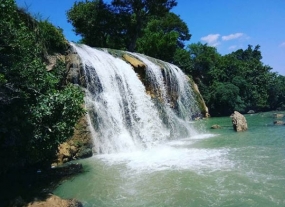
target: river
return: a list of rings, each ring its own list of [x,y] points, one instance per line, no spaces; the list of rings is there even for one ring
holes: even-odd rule
[[[83,164],[85,172],[61,184],[53,193],[64,198],[75,198],[81,201],[85,207],[97,206],[102,207],[179,207],[209,207],[244,207],[269,207],[285,206],[285,126],[273,126],[273,112],[246,115],[249,128],[246,132],[237,133],[232,130],[230,117],[212,118],[188,123],[200,132],[188,138],[170,140],[142,151],[96,155],[90,158],[78,161]],[[223,129],[209,129],[212,124],[220,124]]]

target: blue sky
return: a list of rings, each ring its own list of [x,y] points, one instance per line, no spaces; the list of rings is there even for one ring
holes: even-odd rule
[[[285,0],[177,0],[178,4],[172,11],[180,16],[183,21],[187,24],[192,36],[191,40],[185,44],[197,43],[199,41],[203,43],[207,43],[211,46],[215,46],[220,54],[224,55],[241,48],[246,49],[249,44],[255,46],[258,44],[260,45],[263,58],[263,63],[272,67],[274,72],[285,75]],[[33,14],[39,14],[43,19],[47,18],[55,25],[60,27],[64,30],[64,34],[69,41],[76,41],[81,38],[73,33],[72,26],[67,22],[66,11],[72,7],[75,0],[16,0],[18,6],[26,8]],[[104,2],[111,2],[109,0]]]

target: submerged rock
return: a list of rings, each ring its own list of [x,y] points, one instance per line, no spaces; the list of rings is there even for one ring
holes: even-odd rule
[[[214,124],[216,125],[212,125],[211,128],[212,129],[220,129],[222,127],[220,125]]]
[[[250,114],[254,114],[256,112],[254,110],[250,110],[246,113]]]
[[[279,120],[275,120],[277,121],[274,121],[274,125],[285,125],[284,121]]]
[[[237,111],[233,111],[235,112],[231,115],[233,127],[235,131],[239,132],[242,131],[246,131],[248,128],[247,122],[244,116]]]

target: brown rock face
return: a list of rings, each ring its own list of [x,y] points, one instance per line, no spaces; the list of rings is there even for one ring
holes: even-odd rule
[[[84,115],[78,122],[74,128],[74,135],[69,139],[65,142],[59,145],[58,149],[57,158],[56,162],[52,164],[54,166],[59,165],[64,163],[75,159],[91,157],[93,153],[92,154],[93,140],[91,134],[89,130],[89,126],[86,115],[85,117]]]
[[[132,65],[135,71],[138,75],[142,82],[145,78],[145,71],[146,65],[144,63],[137,59],[127,54],[124,54],[123,57],[124,60]]]
[[[69,52],[65,57],[66,66],[67,72],[66,82],[76,84],[78,84],[83,87],[86,87],[86,82],[84,73],[84,69],[80,58],[78,54],[74,51],[69,51]]]
[[[27,206],[30,207],[81,207],[84,205],[78,201],[74,199],[65,200],[60,198],[60,197],[54,195],[50,195],[44,200],[34,201],[28,204]]]
[[[244,116],[238,112],[237,111],[233,111],[235,112],[231,115],[233,127],[235,131],[239,132],[242,131],[246,131],[248,129],[247,122]]]
[[[189,82],[191,83],[194,91],[197,97],[196,98],[196,99],[200,106],[199,105],[201,112],[202,112],[204,117],[209,118],[210,116],[208,108],[206,105],[206,104],[200,92],[197,84],[192,80],[188,77]]]
[[[125,54],[122,56],[125,61],[131,65],[139,78],[144,85],[146,89],[146,93],[152,97],[153,98],[161,97],[157,94],[156,93],[153,89],[150,84],[146,79],[146,65],[141,61],[136,58],[131,56],[127,54]]]

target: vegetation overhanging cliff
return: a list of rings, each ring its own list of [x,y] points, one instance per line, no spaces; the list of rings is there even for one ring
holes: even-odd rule
[[[18,8],[14,0],[9,0],[2,4],[0,17],[2,18],[0,30],[1,36],[0,49],[1,53],[0,60],[0,96],[1,119],[0,140],[0,159],[2,166],[0,173],[4,173],[10,169],[15,169],[27,166],[50,164],[56,153],[59,149],[58,146],[73,135],[75,123],[81,118],[77,128],[83,126],[87,127],[86,120],[81,119],[85,112],[82,106],[84,95],[80,88],[70,83],[78,84],[84,87],[85,82],[79,58],[74,53],[65,39],[60,28],[56,28],[46,20],[40,20],[36,19],[26,11]],[[82,152],[76,147],[79,145],[85,145],[90,149],[90,137],[86,140],[69,140],[67,147],[63,145],[59,148],[68,148],[70,152],[63,154],[59,154],[59,162],[77,157],[83,157],[91,151]],[[144,76],[144,64],[134,64],[134,59],[130,60],[125,54],[120,57],[132,65],[139,76]],[[147,92],[152,95],[150,88],[145,84]],[[202,100],[202,95],[197,95]],[[90,136],[86,130],[86,136]],[[202,109],[206,113],[206,108]]]
[[[60,57],[56,64],[52,61],[53,67],[52,71],[48,66],[50,63],[49,58],[49,54],[55,54],[64,53],[69,46],[62,34],[61,30],[55,27],[47,21],[36,20],[28,13],[23,10],[18,8],[13,0],[8,0],[1,3],[0,18],[0,50],[1,54],[0,59],[0,111],[1,115],[0,124],[0,155],[1,167],[0,174],[5,173],[8,169],[46,163],[48,164],[55,153],[59,144],[73,134],[73,128],[78,119],[85,113],[82,107],[84,95],[80,88],[65,82],[66,76],[65,64]]]
[[[196,82],[209,109],[210,114],[214,116],[228,116],[235,110],[245,113],[250,110],[259,111],[264,111],[280,109],[284,109],[285,98],[284,94],[285,86],[285,77],[276,73],[271,71],[271,67],[263,63],[261,49],[259,45],[254,46],[250,45],[244,49],[239,49],[228,54],[222,55],[218,53],[217,48],[198,42],[186,46],[184,42],[190,40],[191,35],[185,22],[176,14],[170,11],[179,3],[175,0],[163,0],[158,3],[153,1],[138,1],[141,3],[132,2],[124,0],[114,0],[107,2],[101,1],[95,1],[75,2],[73,6],[67,13],[68,20],[74,27],[74,31],[82,37],[81,42],[94,47],[102,47],[123,50],[127,49],[169,62],[173,63],[179,67]],[[91,38],[95,36],[99,38]]]

